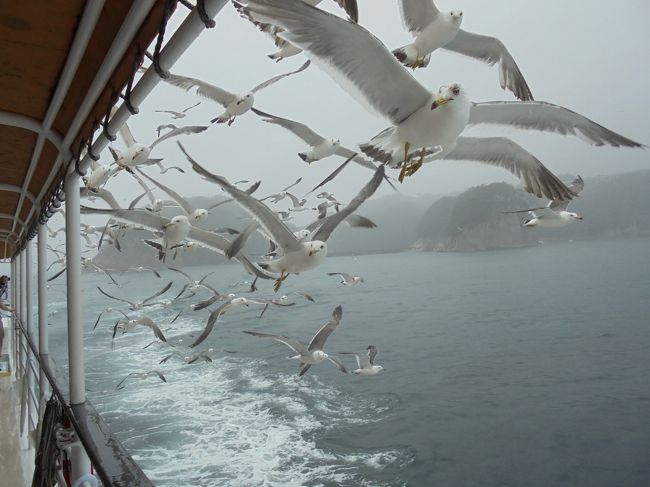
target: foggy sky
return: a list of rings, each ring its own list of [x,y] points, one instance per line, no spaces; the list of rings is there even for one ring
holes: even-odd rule
[[[650,104],[650,65],[650,31],[647,27],[650,5],[645,0],[629,0],[616,4],[587,0],[556,0],[513,2],[509,0],[457,0],[435,2],[441,10],[463,9],[463,30],[498,37],[510,51],[526,79],[536,100],[546,101],[572,109],[613,130],[642,143],[650,144],[647,115]],[[343,161],[335,156],[307,165],[296,154],[309,148],[285,129],[263,122],[251,112],[239,117],[232,126],[214,125],[202,134],[180,139],[193,157],[209,169],[230,179],[263,179],[258,196],[277,191],[300,176],[305,179],[295,194],[302,196]],[[229,3],[216,18],[217,26],[202,33],[172,69],[172,73],[199,78],[233,92],[243,92],[276,74],[296,69],[306,60],[302,54],[276,64],[265,56],[275,50],[272,40],[239,15]],[[355,149],[390,124],[380,116],[369,113],[315,65],[256,94],[255,106],[264,111],[303,122],[323,136],[340,138],[343,145]],[[650,168],[648,151],[589,146],[576,138],[547,134],[526,134],[515,129],[484,127],[465,132],[470,135],[500,135],[512,138],[544,162],[555,174],[579,174],[584,177]],[[500,89],[497,68],[459,55],[440,50],[434,53],[429,67],[415,71],[414,76],[431,91],[448,82],[461,82],[473,101],[515,100],[511,93]],[[496,181],[519,182],[511,173],[472,162],[437,162],[426,165],[398,189],[406,195],[458,193],[474,185]],[[129,122],[135,139],[148,144],[155,140],[155,127],[163,123],[206,124],[223,109],[206,99],[184,119],[175,121],[155,109],[182,110],[200,99],[195,95],[161,82]],[[379,38],[390,50],[411,42],[411,37],[402,25],[396,0],[359,0],[360,24]],[[151,157],[165,157],[165,165],[181,164],[187,171],[182,176],[173,171],[161,176],[154,167],[146,171],[185,196],[222,194],[219,188],[193,174],[173,139],[154,148]],[[347,202],[373,174],[357,165],[350,166],[324,189],[334,192],[342,202]],[[106,186],[124,206],[141,191],[126,173],[110,180]],[[187,9],[179,5],[167,31],[171,34],[187,14]],[[344,14],[331,0],[323,0],[322,7],[339,15]],[[383,184],[374,197],[393,193],[389,186]],[[102,164],[112,161],[107,150],[102,155]],[[58,215],[51,224],[57,228],[62,220]]]

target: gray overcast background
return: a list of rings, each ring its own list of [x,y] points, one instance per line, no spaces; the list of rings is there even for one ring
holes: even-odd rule
[[[559,0],[515,2],[504,0],[460,0],[435,2],[442,11],[460,7],[464,12],[463,29],[500,38],[511,52],[527,80],[535,98],[570,108],[628,137],[646,144],[650,143],[647,114],[650,103],[650,65],[650,31],[647,26],[650,6],[645,0],[628,1],[616,4],[586,0],[568,2]],[[199,162],[230,179],[262,179],[261,196],[279,189],[301,175],[305,182],[295,193],[303,195],[343,160],[333,157],[307,165],[295,155],[307,147],[285,129],[264,123],[251,112],[237,119],[231,127],[216,124],[203,134],[183,138],[183,143]],[[274,75],[297,68],[305,59],[302,54],[276,64],[265,56],[276,49],[270,39],[245,20],[228,3],[217,17],[217,27],[203,32],[172,70],[176,74],[196,77],[233,92],[243,92]],[[370,113],[313,64],[306,71],[281,81],[257,94],[255,106],[264,111],[303,122],[325,137],[337,137],[351,149],[389,125],[382,117]],[[472,135],[507,135],[520,143],[558,174],[579,174],[586,176],[650,168],[648,151],[588,146],[578,139],[544,134],[527,134],[514,129],[484,127],[471,130]],[[415,77],[430,90],[452,81],[462,82],[474,101],[515,99],[499,87],[497,69],[457,54],[437,51],[428,68],[416,70]],[[470,162],[439,162],[428,165],[398,188],[405,194],[458,192],[477,184],[495,181],[518,182],[509,172]],[[167,114],[155,113],[154,109],[182,109],[199,100],[196,96],[161,82],[129,123],[137,140],[148,143],[155,139],[155,126],[172,121]],[[360,23],[392,49],[411,41],[402,25],[396,0],[359,0]],[[173,171],[159,178],[184,195],[210,195],[220,190],[188,170],[184,176]],[[352,166],[327,187],[346,202],[371,175],[369,170]],[[178,123],[205,124],[223,109],[206,99]],[[123,173],[106,185],[124,204],[139,191]],[[151,157],[165,157],[165,164],[187,163],[172,140],[156,147]],[[332,0],[324,0],[321,5],[329,11],[344,15]],[[188,12],[181,5],[172,20],[174,28]],[[391,193],[390,187],[384,184],[377,194]],[[156,176],[154,167],[148,173]]]

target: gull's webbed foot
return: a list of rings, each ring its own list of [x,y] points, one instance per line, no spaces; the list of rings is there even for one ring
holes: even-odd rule
[[[404,146],[404,157],[401,170],[398,179],[400,183],[402,183],[407,171],[409,151],[410,147],[410,143],[406,142]]]
[[[274,291],[277,292],[280,288],[282,284],[289,274],[284,274],[286,273],[282,272],[280,277],[276,280],[276,282],[274,286]]]

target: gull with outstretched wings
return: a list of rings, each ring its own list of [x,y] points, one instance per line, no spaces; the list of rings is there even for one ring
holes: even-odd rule
[[[300,368],[299,376],[304,375],[312,365],[321,363],[328,360],[334,364],[342,373],[348,373],[341,361],[333,357],[322,351],[326,341],[339,325],[342,317],[342,308],[339,304],[335,309],[330,320],[324,325],[318,331],[307,346],[295,339],[284,336],[270,334],[251,331],[245,331],[243,332],[260,338],[268,338],[284,344],[293,350],[297,355],[290,357],[292,359],[298,359]]]

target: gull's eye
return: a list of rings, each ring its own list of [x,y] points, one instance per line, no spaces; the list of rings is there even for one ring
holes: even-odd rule
[[[453,94],[457,96],[458,95],[460,94],[460,89],[458,87],[454,87],[452,91]]]

